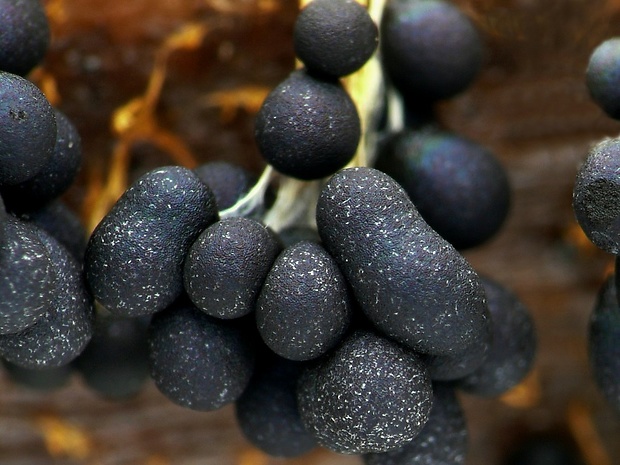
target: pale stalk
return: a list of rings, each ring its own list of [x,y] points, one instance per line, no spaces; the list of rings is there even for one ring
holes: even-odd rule
[[[266,191],[272,178],[273,169],[269,164],[265,169],[256,183],[248,193],[231,207],[220,212],[219,215],[221,219],[232,217],[246,216],[263,204]]]
[[[343,79],[343,83],[357,108],[361,123],[362,137],[356,153],[348,167],[357,166],[367,166],[374,161],[377,139],[376,127],[382,107],[376,103],[383,102],[384,84],[378,52],[357,72]],[[315,221],[315,210],[322,183],[318,181],[306,182],[279,174],[280,182],[276,199],[273,206],[265,215],[264,222],[274,230],[279,231],[291,225],[313,225]],[[366,6],[375,24],[379,25],[386,0],[368,0],[358,2]],[[258,205],[262,199],[264,191],[252,189],[244,198],[240,200],[239,204],[248,202],[246,198],[261,195],[258,204],[255,198],[249,202]],[[300,8],[304,7],[312,0],[300,0]],[[297,68],[302,65],[297,61]],[[236,205],[228,209],[232,211]],[[229,215],[228,211],[221,213]]]

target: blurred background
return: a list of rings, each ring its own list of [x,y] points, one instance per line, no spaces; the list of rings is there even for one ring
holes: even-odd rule
[[[471,429],[468,464],[504,465],[510,452],[532,440],[551,439],[588,465],[620,464],[620,415],[607,406],[591,378],[587,352],[587,325],[598,287],[612,270],[613,258],[590,245],[577,226],[571,210],[572,188],[577,169],[594,141],[620,133],[620,124],[607,118],[589,99],[583,78],[590,52],[604,39],[620,34],[620,0],[457,0],[479,28],[488,46],[484,70],[470,91],[439,106],[440,120],[449,128],[491,148],[507,169],[513,190],[512,212],[498,237],[465,255],[475,268],[515,291],[534,315],[539,338],[539,352],[534,370],[522,384],[497,400],[461,396]],[[45,0],[52,28],[52,46],[43,65],[30,76],[73,121],[82,135],[85,159],[78,182],[64,198],[91,229],[127,184],[145,171],[164,164],[194,166],[204,161],[225,160],[238,163],[258,174],[264,166],[253,141],[253,118],[267,92],[293,69],[292,28],[299,6],[296,0]],[[40,393],[15,386],[0,373],[0,464],[264,465],[281,463],[323,465],[362,463],[356,458],[318,451],[299,459],[286,461],[269,458],[251,447],[236,428],[231,406],[215,413],[196,413],[170,404],[151,383],[136,399],[117,402],[103,400],[74,378],[67,387],[50,393]]]

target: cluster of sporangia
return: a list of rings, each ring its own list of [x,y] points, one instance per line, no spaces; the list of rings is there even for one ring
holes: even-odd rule
[[[620,137],[603,139],[592,147],[586,160],[579,170],[573,192],[573,206],[577,220],[588,238],[597,246],[616,257],[620,256]],[[616,268],[615,277],[610,277],[602,286],[591,316],[589,331],[589,348],[591,364],[596,382],[611,405],[620,412],[620,303],[617,290],[620,285],[619,258],[616,258]],[[620,119],[620,38],[611,38],[598,46],[591,55],[586,74],[586,82],[592,98],[611,118]]]
[[[239,426],[250,441],[269,454],[294,457],[320,445],[341,453],[362,454],[367,464],[464,464],[468,433],[454,388],[482,395],[498,395],[523,379],[533,360],[536,342],[530,316],[515,296],[494,281],[479,277],[457,250],[482,243],[497,231],[507,214],[509,191],[505,173],[491,154],[474,143],[440,129],[432,117],[433,103],[459,93],[473,80],[482,63],[482,44],[471,22],[451,4],[441,0],[395,0],[388,2],[381,26],[381,54],[387,79],[404,99],[409,125],[401,133],[384,137],[376,168],[360,167],[341,170],[355,154],[362,133],[356,107],[338,79],[361,68],[377,48],[379,31],[364,8],[352,0],[314,0],[299,14],[294,33],[295,50],[305,68],[294,72],[268,95],[256,118],[256,141],[266,160],[281,173],[306,180],[334,175],[324,184],[316,209],[316,230],[273,231],[256,219],[244,217],[219,219],[219,212],[233,205],[253,185],[248,174],[228,164],[205,165],[194,171],[172,165],[146,173],[126,191],[92,234],[83,255],[80,244],[73,245],[75,257],[60,243],[79,236],[63,218],[68,212],[52,201],[68,186],[79,163],[79,139],[68,121],[52,109],[37,88],[22,77],[43,55],[47,42],[45,18],[38,0],[0,0],[0,185],[8,213],[2,215],[0,351],[16,379],[32,384],[42,379],[26,368],[66,367],[72,359],[88,383],[107,397],[124,397],[138,391],[148,372],[161,392],[180,406],[210,411],[235,401]],[[92,298],[100,304],[95,320]]]

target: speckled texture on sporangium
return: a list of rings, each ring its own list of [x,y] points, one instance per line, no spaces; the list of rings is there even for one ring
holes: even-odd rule
[[[94,313],[90,297],[86,290],[80,267],[67,250],[54,239],[42,230],[37,230],[38,237],[46,248],[54,267],[55,281],[54,298],[50,300],[48,310],[36,323],[23,331],[15,334],[0,336],[0,354],[9,361],[26,368],[58,367],[69,363],[81,353],[91,339],[94,325]]]
[[[77,176],[82,160],[81,140],[76,128],[70,120],[59,110],[53,109],[56,121],[56,140],[52,155],[36,175],[20,183],[10,186],[3,186],[0,190],[8,208],[12,211],[19,212],[29,212],[41,208],[63,194],[71,185]]]
[[[298,404],[303,424],[322,445],[336,452],[351,454],[382,452],[402,446],[417,436],[427,421],[432,404],[432,388],[430,379],[420,358],[415,354],[390,341],[370,332],[358,331],[349,336],[339,347],[302,373],[298,386]]]
[[[335,259],[352,288],[355,296],[362,309],[375,326],[392,338],[419,352],[437,355],[455,354],[461,352],[484,335],[486,324],[486,301],[484,291],[477,274],[459,253],[424,222],[404,190],[390,176],[371,168],[353,168],[343,170],[333,176],[323,189],[317,205],[317,226],[325,247]]]
[[[465,463],[468,437],[466,420],[453,388],[447,385],[435,384],[433,387],[434,399],[428,422],[417,437],[412,441],[401,448],[378,454],[369,454],[364,456],[364,465],[461,465]]]
[[[330,175],[347,164],[354,155],[358,145],[361,132],[360,122],[355,105],[341,84],[336,80],[327,81],[314,78],[303,70],[293,72],[268,95],[256,117],[255,124],[255,138],[260,151],[269,164],[282,173],[301,179],[317,179]]]
[[[195,305],[210,316],[226,319],[239,318],[254,311],[260,290],[274,261],[282,248],[279,240],[274,232],[258,221],[250,218],[228,218],[215,223],[206,229],[191,246],[184,265],[184,287],[189,297]]]
[[[335,262],[321,245],[307,241],[302,241],[284,250],[277,259],[267,277],[257,303],[256,318],[258,330],[265,343],[276,353],[291,360],[308,360],[322,355],[339,343],[349,326],[352,315],[352,304],[347,284]]]
[[[614,138],[602,140],[591,149],[586,160],[581,167],[577,175],[573,193],[573,206],[576,218],[584,232],[595,245],[609,253],[616,255],[620,254],[620,178],[617,174],[620,170],[620,139]]]
[[[4,239],[0,249],[0,295],[1,302],[0,309],[0,334],[7,334],[19,332],[32,325],[47,312],[50,307],[50,302],[54,300],[56,292],[55,275],[53,264],[46,248],[38,237],[35,227],[6,214],[3,226]]]
[[[151,171],[140,178],[127,190],[93,232],[88,244],[85,257],[85,272],[89,287],[96,299],[112,313],[125,316],[137,316],[151,314],[164,309],[175,301],[183,291],[183,261],[191,245],[201,232],[218,218],[214,194],[192,171],[182,167],[168,166]]]
[[[56,119],[52,107],[38,87],[27,79],[0,70],[0,161],[0,186],[13,185],[24,181],[36,175],[45,165],[53,153],[57,134]],[[0,45],[4,42],[0,33]],[[0,47],[0,55],[4,51]]]
[[[312,0],[300,13],[295,23],[293,39],[296,54],[307,68],[318,74],[339,77],[350,74],[362,67],[374,52],[378,44],[378,29],[365,8],[354,0]]]
[[[174,403],[195,410],[205,411],[217,409],[236,400],[242,393],[248,384],[254,369],[255,351],[252,338],[235,322],[220,320],[210,317],[190,304],[176,304],[153,317],[149,330],[149,352],[151,376],[159,390]]]

